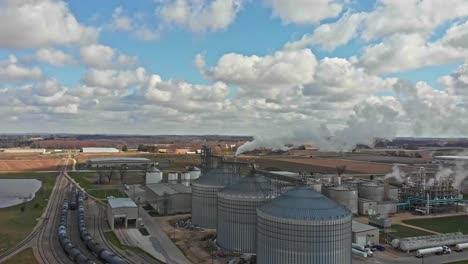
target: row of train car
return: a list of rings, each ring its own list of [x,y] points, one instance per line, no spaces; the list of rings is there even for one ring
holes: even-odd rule
[[[99,245],[87,231],[87,223],[85,215],[84,201],[85,195],[82,191],[79,191],[77,197],[78,213],[79,229],[80,237],[83,242],[92,253],[100,258],[103,262],[111,264],[125,264],[128,262],[117,256],[111,252],[99,246]]]
[[[78,218],[80,238],[92,254],[96,256],[105,263],[112,264],[127,264],[127,261],[117,256],[111,252],[99,246],[99,245],[87,231],[87,224],[85,214],[85,210],[84,203],[85,195],[82,191],[77,191],[74,186],[71,191],[71,199],[70,203],[65,199],[60,217],[60,222],[58,228],[58,235],[61,246],[67,254],[75,263],[82,264],[95,264],[95,262],[87,257],[77,248],[72,244],[67,233],[67,228],[68,210],[74,210],[78,209]]]
[[[67,199],[65,199],[62,208],[58,230],[58,235],[59,241],[61,246],[69,257],[76,263],[81,264],[97,264],[92,260],[90,259],[79,249],[73,245],[67,233],[67,224],[69,204]]]

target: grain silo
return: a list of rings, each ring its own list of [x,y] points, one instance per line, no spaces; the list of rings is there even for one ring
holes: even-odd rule
[[[384,184],[379,182],[372,181],[370,182],[364,182],[358,185],[359,198],[363,198],[369,200],[376,201],[380,202],[384,200],[385,196],[385,186]]]
[[[237,183],[229,186],[218,193],[218,199],[217,204],[218,208],[217,233],[217,241],[218,245],[225,249],[238,252],[247,253],[256,253],[256,226],[257,214],[256,209],[264,204],[268,201],[272,194],[269,182],[265,177],[256,175],[250,175],[243,178]]]
[[[274,199],[257,210],[257,264],[308,264],[312,263],[331,264],[351,264],[352,215],[350,211],[322,195],[306,187],[297,187]]]
[[[354,214],[358,214],[358,192],[356,188],[351,186],[343,185],[339,185],[337,186],[327,186],[322,189],[322,193],[329,198],[344,206],[348,209]]]
[[[227,170],[223,168],[217,168],[209,171],[196,180],[192,182],[192,223],[197,226],[204,228],[215,229],[217,224],[217,193],[227,186],[238,181],[238,177]]]

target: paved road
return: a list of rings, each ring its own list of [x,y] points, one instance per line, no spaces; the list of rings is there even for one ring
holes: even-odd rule
[[[352,263],[355,264],[410,264],[416,264],[420,263],[427,264],[437,264],[454,262],[464,260],[468,260],[468,251],[463,252],[453,252],[447,255],[429,255],[422,259],[416,258],[415,255],[405,254],[397,255],[397,256],[384,253],[385,252],[377,252],[375,256],[367,259],[356,257],[354,255]]]
[[[165,233],[160,227],[160,219],[151,217],[141,206],[140,208],[140,217],[142,218],[146,228],[151,236],[151,240],[155,249],[160,252],[165,257],[168,264],[192,264],[169,238]]]

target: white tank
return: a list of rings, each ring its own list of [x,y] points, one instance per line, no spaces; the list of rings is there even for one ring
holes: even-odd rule
[[[163,175],[161,171],[156,168],[152,167],[154,168],[150,168],[146,173],[146,175],[145,180],[146,184],[150,184],[159,183],[162,181],[163,177]]]
[[[176,172],[169,172],[168,175],[168,180],[169,182],[173,182],[178,180],[178,173]]]
[[[184,172],[182,173],[181,174],[181,180],[184,181],[190,181],[191,177],[190,178],[190,173],[188,172]]]
[[[199,178],[201,174],[201,170],[199,168],[195,167],[190,171],[190,179],[193,180],[197,179]]]
[[[443,251],[443,247],[434,247],[432,248],[420,249],[416,251],[416,255],[419,256],[421,256],[441,252]]]

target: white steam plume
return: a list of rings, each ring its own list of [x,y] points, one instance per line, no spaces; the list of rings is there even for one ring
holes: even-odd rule
[[[392,168],[392,172],[387,174],[384,176],[384,180],[393,179],[399,183],[401,183],[405,182],[406,178],[406,174],[402,171],[400,169],[398,165],[394,165]]]
[[[464,181],[468,176],[468,163],[465,161],[457,161],[455,165],[454,178],[454,180],[453,187],[459,190],[461,190],[461,186]]]
[[[304,144],[310,144],[318,148],[323,151],[348,151],[354,148],[358,144],[362,144],[373,145],[375,137],[386,138],[395,138],[397,127],[393,121],[399,113],[384,102],[367,102],[354,107],[354,111],[346,123],[346,126],[333,132],[329,130],[327,126],[323,124],[319,126],[315,124],[310,124],[304,123],[299,126],[290,126],[270,134],[261,136],[256,136],[254,140],[246,143],[237,149],[236,155],[249,151],[261,148],[269,148],[275,150],[286,150],[285,144],[299,145]]]
[[[266,136],[256,136],[254,140],[245,144],[238,149],[237,154],[260,148],[284,149],[285,144],[310,144],[323,150],[338,151],[350,150],[357,144],[371,144],[375,138],[393,138],[399,134],[409,136],[448,136],[455,137],[464,135],[468,126],[468,121],[465,117],[467,112],[464,108],[459,107],[459,98],[448,91],[439,91],[432,88],[426,83],[422,82],[415,83],[399,80],[392,86],[395,96],[379,97],[372,97],[356,105],[344,128],[331,131],[324,125],[317,128],[317,123],[310,125],[302,123],[300,127],[284,126]]]

